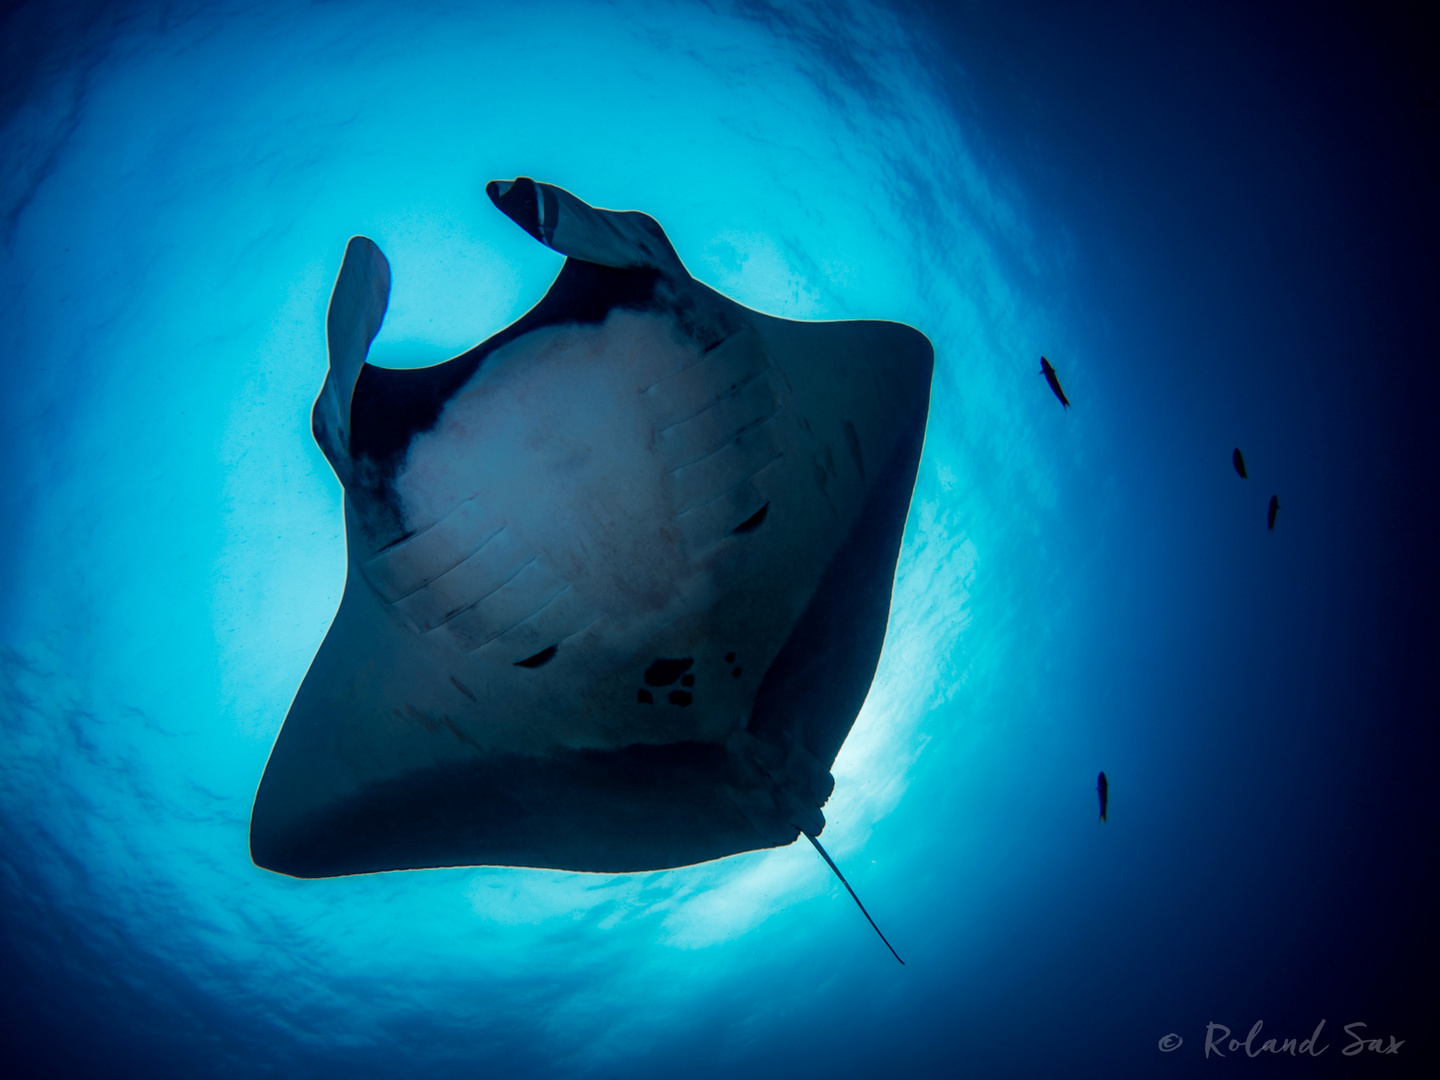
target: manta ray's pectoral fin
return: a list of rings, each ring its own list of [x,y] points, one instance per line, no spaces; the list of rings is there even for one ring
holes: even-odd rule
[[[490,181],[485,191],[498,208],[538,240],[565,256],[616,269],[652,268],[666,274],[684,273],[682,264],[658,223],[646,214],[633,211],[612,211],[591,206],[563,189],[520,176],[513,181]]]
[[[350,410],[354,388],[370,346],[384,319],[390,287],[390,266],[376,244],[362,235],[350,239],[332,293],[327,316],[329,371],[312,411],[312,429],[316,439],[343,484],[348,486],[350,478]]]

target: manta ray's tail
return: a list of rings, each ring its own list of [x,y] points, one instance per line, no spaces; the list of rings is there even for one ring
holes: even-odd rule
[[[820,843],[817,837],[806,831],[804,834],[850,894],[870,924],[900,964],[904,967],[904,961],[898,955],[868,913],[860,899],[839,869]]]

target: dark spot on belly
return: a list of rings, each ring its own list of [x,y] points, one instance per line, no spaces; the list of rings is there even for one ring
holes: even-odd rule
[[[735,661],[736,655],[734,652],[728,652],[725,657],[725,661],[728,663],[732,663]]]
[[[673,683],[693,665],[692,657],[674,659],[658,658],[646,669],[644,676],[645,683],[651,686],[665,686]]]
[[[693,687],[695,682],[695,676],[692,674],[685,674],[680,680],[682,687]]]
[[[555,656],[557,652],[557,645],[552,645],[531,656],[517,662],[513,665],[529,669],[538,668],[550,662]]]
[[[732,673],[732,678],[739,678],[742,674],[742,668],[737,666],[738,667],[733,668]]]
[[[691,693],[683,690],[677,690],[669,693],[668,698],[671,704],[683,707],[689,706],[693,699]]]
[[[640,688],[637,694],[637,703],[642,704],[653,704],[653,695],[648,689]]]

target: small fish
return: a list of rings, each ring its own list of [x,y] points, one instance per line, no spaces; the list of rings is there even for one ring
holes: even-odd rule
[[[1236,447],[1233,452],[1232,459],[1233,465],[1238,475],[1243,479],[1248,479],[1244,458],[1240,448]]]
[[[1278,496],[1273,494],[1269,503],[1268,514],[1268,529],[1272,531],[1274,530],[1277,513],[1280,506]]]
[[[1050,387],[1063,406],[1068,408],[1070,404],[1060,385],[1055,369],[1043,355],[1041,359],[1042,367],[1041,372],[1045,377]]]
[[[1102,770],[1098,775],[1097,790],[1099,798],[1100,816],[1100,820],[1102,823],[1107,821],[1108,799],[1108,782],[1105,774]]]

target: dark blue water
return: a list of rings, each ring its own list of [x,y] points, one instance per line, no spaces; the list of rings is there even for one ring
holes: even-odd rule
[[[265,3],[19,5],[0,22],[0,310],[5,328],[0,551],[0,1073],[22,1077],[1422,1076],[1436,1061],[1437,731],[1440,264],[1440,37],[1425,10],[1065,4]],[[793,318],[890,318],[920,327],[937,346],[932,411],[880,672],[839,761],[824,840],[908,965],[897,966],[807,844],[664,873],[608,876],[477,867],[301,882],[256,869],[245,845],[250,804],[271,743],[338,602],[345,567],[339,487],[308,432],[309,407],[325,373],[324,306],[347,237],[371,235],[391,258],[395,292],[372,359],[402,367],[438,362],[497,331],[539,299],[560,262],[492,209],[483,183],[520,173],[562,185],[592,203],[653,213],[695,276],[760,310]],[[1319,1057],[1204,1050],[1207,1036],[1309,1039]],[[1038,372],[1041,353],[1053,360],[1073,407],[1063,411]],[[1352,1024],[1399,1052],[1345,1054]],[[1110,778],[1109,822],[1097,822],[1096,773]]]

